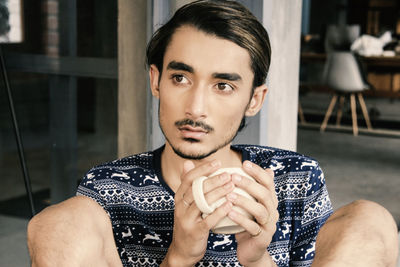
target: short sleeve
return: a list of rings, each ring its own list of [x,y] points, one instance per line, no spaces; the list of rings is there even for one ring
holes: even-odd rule
[[[102,168],[94,168],[90,170],[89,170],[83,178],[80,183],[78,187],[76,195],[78,196],[79,195],[88,197],[94,200],[101,206],[105,209],[108,214],[106,204],[104,200],[104,199],[100,193],[99,187],[99,183],[107,178],[107,170],[106,170]]]
[[[307,187],[307,194],[303,204],[303,213],[301,217],[301,224],[296,226],[293,230],[293,241],[290,253],[290,266],[309,266],[311,265],[315,255],[315,244],[317,235],[320,229],[332,213],[332,207],[325,182],[324,174],[320,167],[316,161],[310,161],[314,164],[304,164],[305,168],[309,168],[309,181]]]

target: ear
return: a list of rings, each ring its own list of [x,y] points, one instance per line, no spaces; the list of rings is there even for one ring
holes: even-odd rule
[[[245,114],[245,116],[253,116],[257,114],[262,107],[263,104],[268,90],[267,86],[264,83],[263,85],[256,87],[254,90],[253,96],[252,96],[246,111]]]
[[[149,72],[150,86],[152,94],[154,97],[159,98],[159,79],[160,73],[156,65],[152,64],[150,67]]]

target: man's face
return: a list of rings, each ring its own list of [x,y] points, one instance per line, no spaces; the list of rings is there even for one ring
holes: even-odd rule
[[[246,113],[250,102],[252,85],[254,75],[252,71],[250,57],[247,51],[234,43],[230,41],[207,34],[190,26],[184,26],[176,30],[164,55],[162,75],[160,81],[158,69],[152,64],[150,71],[151,84],[153,94],[160,99],[159,116],[160,125],[168,143],[180,157],[193,159],[201,159],[230,144],[235,136],[244,115],[254,115]]]

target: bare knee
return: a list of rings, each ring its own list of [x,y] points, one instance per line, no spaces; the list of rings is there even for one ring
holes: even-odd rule
[[[380,205],[374,202],[366,200],[357,200],[337,210],[326,223],[328,224],[333,224],[346,234],[349,238],[353,238],[359,243],[358,246],[364,246],[361,244],[368,244],[372,248],[376,248],[377,257],[381,256],[383,261],[387,261],[387,266],[395,266],[395,262],[397,261],[398,247],[398,239],[397,226],[390,212]]]
[[[28,225],[28,246],[33,266],[88,266],[88,262],[93,266],[108,266],[104,264],[111,262],[110,266],[121,266],[120,260],[115,245],[113,236],[111,223],[105,211],[99,205],[89,198],[83,197],[75,197],[58,204],[47,208],[33,218]]]
[[[366,226],[371,227],[375,230],[384,230],[386,234],[386,232],[397,233],[397,226],[392,216],[389,211],[382,206],[377,203],[367,200],[357,200],[337,210],[331,217],[328,221],[337,219],[343,217],[350,219],[352,219],[347,221],[360,227]]]

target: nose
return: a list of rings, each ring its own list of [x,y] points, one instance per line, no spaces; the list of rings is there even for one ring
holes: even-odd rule
[[[197,87],[192,87],[187,93],[186,102],[185,113],[187,117],[192,119],[194,120],[203,119],[207,117],[206,115],[207,97],[207,91],[205,87],[203,86],[195,86]]]

